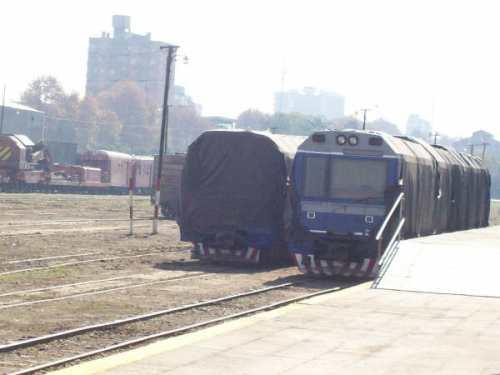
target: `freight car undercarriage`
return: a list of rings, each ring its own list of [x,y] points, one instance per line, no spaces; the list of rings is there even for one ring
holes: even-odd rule
[[[204,236],[193,242],[192,258],[223,263],[256,265],[269,264],[276,264],[290,259],[285,244],[273,243],[271,239],[265,236],[256,238],[250,240],[246,234],[229,231],[223,231],[214,235]]]

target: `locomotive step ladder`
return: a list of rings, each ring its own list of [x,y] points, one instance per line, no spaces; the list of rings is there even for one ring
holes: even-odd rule
[[[401,232],[405,222],[405,217],[403,216],[404,204],[404,192],[401,192],[395,201],[379,229],[375,237],[378,244],[377,266],[378,270],[377,275],[371,287],[376,288],[383,277],[390,264],[394,258],[398,250],[401,239]],[[387,245],[383,249],[383,244],[384,234],[394,216],[398,210],[399,216],[398,221],[395,229]]]

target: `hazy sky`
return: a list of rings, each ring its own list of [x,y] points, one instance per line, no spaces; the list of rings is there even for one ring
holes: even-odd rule
[[[152,32],[152,38],[181,45],[181,52],[189,56],[190,64],[178,66],[177,83],[185,86],[189,94],[202,105],[204,114],[233,116],[250,107],[272,112],[274,92],[280,89],[282,74],[286,70],[284,89],[312,86],[337,92],[346,97],[347,114],[359,108],[378,105],[379,110],[371,115],[394,121],[403,129],[409,113],[418,113],[432,121],[436,130],[463,137],[480,128],[488,130],[500,137],[497,103],[500,86],[500,21],[500,1],[445,1],[311,0],[305,1],[281,0],[240,0],[92,1],[42,1],[12,0],[3,2],[0,17],[0,84],[7,84],[7,98],[15,101],[28,82],[39,75],[48,74],[56,76],[67,89],[84,93],[88,40],[89,36],[99,36],[102,31],[111,31],[111,14],[126,14],[132,17],[132,31],[139,33]]]

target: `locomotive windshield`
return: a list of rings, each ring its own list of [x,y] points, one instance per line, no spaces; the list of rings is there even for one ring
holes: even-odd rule
[[[333,158],[330,176],[330,197],[335,198],[376,201],[383,200],[387,182],[387,173],[386,162],[382,160],[365,160],[345,159]]]
[[[354,159],[338,158],[331,158],[315,156],[306,157],[305,178],[303,192],[306,197],[316,198],[337,199],[347,199],[362,202],[379,203],[383,202],[385,189],[387,184],[387,164],[385,160]]]

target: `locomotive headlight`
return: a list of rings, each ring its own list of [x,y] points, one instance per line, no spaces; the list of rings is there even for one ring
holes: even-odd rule
[[[358,144],[359,140],[357,136],[352,135],[348,137],[348,143],[352,146],[356,146]]]
[[[337,144],[341,146],[345,145],[347,143],[347,139],[345,135],[338,135],[336,138]]]

